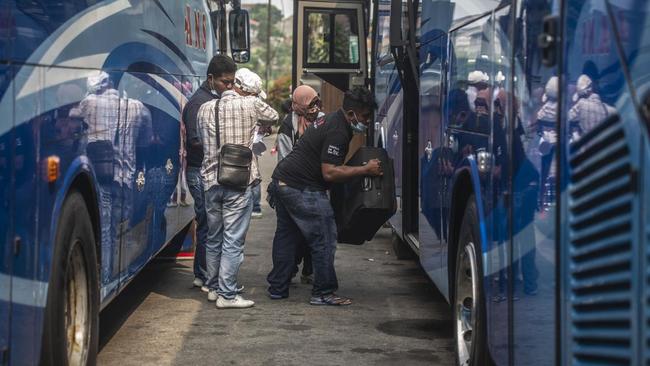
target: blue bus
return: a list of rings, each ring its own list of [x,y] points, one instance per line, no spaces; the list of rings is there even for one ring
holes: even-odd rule
[[[638,365],[650,363],[650,259],[650,140],[650,13],[650,2],[629,0],[530,0],[526,1],[444,0],[373,1],[372,87],[378,100],[372,143],[386,148],[395,161],[399,209],[391,221],[395,251],[402,258],[416,253],[420,264],[453,308],[454,338],[458,365],[602,365]]]
[[[0,5],[0,220],[0,365],[82,365],[95,363],[98,345],[98,314],[154,255],[184,232],[193,218],[191,203],[181,206],[171,199],[183,176],[181,109],[205,77],[208,63],[214,53],[231,51],[235,61],[245,62],[249,59],[248,16],[236,0],[227,14],[225,0],[77,0],[35,1],[1,0]]]

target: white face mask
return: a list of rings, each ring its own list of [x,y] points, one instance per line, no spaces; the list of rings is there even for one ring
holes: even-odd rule
[[[210,87],[210,93],[215,96],[220,96],[220,95],[217,90],[213,88],[213,81],[209,81],[208,84],[209,89]]]

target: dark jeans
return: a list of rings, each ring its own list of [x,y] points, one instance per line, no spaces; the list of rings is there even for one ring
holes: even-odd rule
[[[292,276],[293,277],[297,274],[299,270],[298,266],[303,262],[302,272],[300,273],[304,276],[309,276],[313,274],[313,268],[311,256],[309,246],[304,240],[297,244],[295,256],[295,267],[293,271]]]
[[[207,278],[205,247],[208,232],[207,219],[205,204],[205,195],[202,177],[200,171],[200,167],[187,166],[186,177],[190,193],[194,201],[194,207],[196,218],[196,237],[197,239],[194,260],[194,276],[201,279],[205,282]]]
[[[288,296],[289,285],[295,266],[297,245],[304,240],[307,244],[311,252],[314,275],[312,296],[322,296],[330,294],[338,289],[338,283],[334,266],[334,262],[336,247],[336,226],[334,214],[326,192],[322,191],[298,190],[285,185],[279,185],[275,180],[270,193],[274,195],[277,223],[272,252],[273,268],[267,277],[270,286],[268,291],[277,295]]]
[[[261,203],[260,205],[261,197],[261,181],[256,182],[252,187],[253,201],[253,212],[261,212]]]

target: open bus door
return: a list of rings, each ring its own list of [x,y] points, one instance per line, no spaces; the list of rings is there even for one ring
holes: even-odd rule
[[[319,93],[323,102],[323,112],[328,113],[335,111],[342,105],[344,92],[355,86],[362,86],[366,84],[368,70],[367,62],[366,38],[368,33],[367,18],[367,2],[362,0],[327,1],[312,0],[294,0],[294,32],[296,36],[293,46],[293,81],[292,90],[301,85],[309,85]],[[355,134],[349,150],[348,159],[360,145],[365,145],[365,136]]]

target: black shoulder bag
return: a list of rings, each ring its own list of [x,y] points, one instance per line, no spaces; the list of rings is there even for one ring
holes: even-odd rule
[[[215,105],[215,115],[216,127],[217,143],[220,148],[217,181],[221,185],[236,189],[245,190],[249,183],[250,179],[252,159],[253,157],[252,150],[248,147],[236,144],[225,144],[221,146],[220,136],[219,115],[219,99]]]

